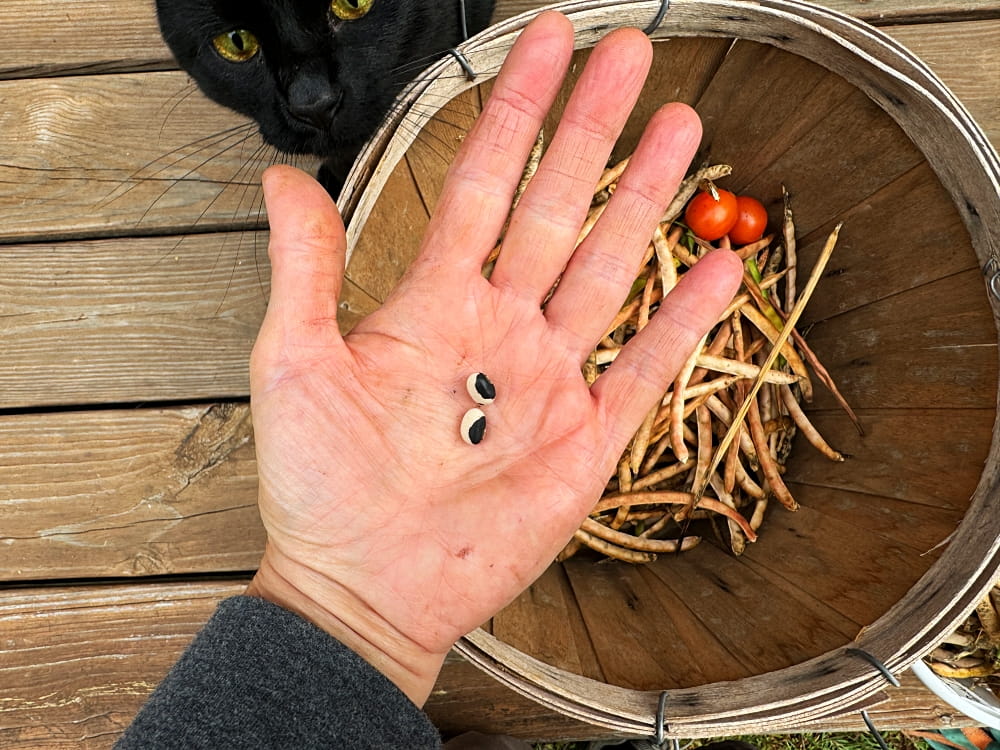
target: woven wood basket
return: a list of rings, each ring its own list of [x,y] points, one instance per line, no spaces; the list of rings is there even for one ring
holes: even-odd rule
[[[660,695],[667,736],[688,737],[788,728],[876,703],[888,681],[853,649],[870,653],[897,674],[933,647],[971,608],[997,577],[1000,541],[998,446],[994,433],[997,397],[997,250],[1000,246],[1000,162],[964,109],[925,66],[889,38],[856,20],[794,0],[675,0],[651,35],[656,50],[653,72],[615,156],[631,152],[648,115],[664,102],[681,99],[696,107],[706,125],[701,157],[734,165],[726,187],[755,194],[776,209],[784,182],[794,199],[802,268],[809,269],[833,223],[844,221],[839,247],[806,313],[809,340],[859,414],[868,434],[861,438],[827,394],[817,393],[810,415],[830,441],[852,458],[836,465],[802,445],[793,452],[785,479],[803,507],[794,514],[777,507],[766,519],[759,540],[739,559],[710,543],[641,567],[573,559],[552,567],[523,596],[460,644],[460,652],[512,688],[571,716],[633,736],[655,734]],[[384,298],[414,255],[450,158],[476,114],[504,55],[530,16],[520,16],[484,32],[462,48],[477,77],[470,81],[456,60],[445,60],[407,93],[398,117],[370,143],[349,179],[340,203],[350,219],[348,280],[378,301]],[[592,0],[558,5],[574,21],[579,57],[612,27],[649,25],[662,9],[659,0],[611,3]]]

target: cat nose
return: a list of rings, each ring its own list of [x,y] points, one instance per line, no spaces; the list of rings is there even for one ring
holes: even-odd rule
[[[343,90],[334,91],[329,81],[325,76],[313,75],[303,75],[295,79],[289,88],[289,111],[297,120],[322,130],[328,130],[332,124],[336,112],[339,107],[343,94]]]

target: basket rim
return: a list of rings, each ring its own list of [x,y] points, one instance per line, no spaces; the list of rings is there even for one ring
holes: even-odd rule
[[[849,647],[873,653],[894,672],[903,671],[950,632],[992,585],[1000,572],[1000,436],[995,423],[986,465],[964,518],[943,554],[900,600],[848,645],[784,669],[735,681],[669,691],[667,737],[690,737],[792,728],[811,720],[853,712],[875,701],[886,680],[866,663],[845,653]],[[649,35],[655,41],[684,36],[737,37],[785,49],[838,74],[866,93],[913,140],[953,199],[984,270],[1000,268],[1000,157],[960,102],[925,64],[888,35],[850,16],[796,0],[673,0],[662,24]],[[473,81],[465,80],[456,61],[449,57],[433,66],[402,95],[396,114],[369,142],[350,173],[339,201],[348,225],[348,261],[381,188],[424,123],[454,96],[492,77],[517,34],[542,8],[513,17],[477,35],[459,47],[477,70],[488,71]],[[659,692],[629,690],[575,675],[543,663],[479,630],[464,637],[455,650],[508,686],[550,708],[577,719],[633,735],[655,733]],[[643,25],[661,8],[660,0],[574,0],[546,7],[564,12],[574,24],[577,48],[589,47],[612,28]],[[943,159],[943,140],[953,150],[958,143],[963,159]],[[989,296],[995,324],[1000,320],[998,299]],[[948,594],[957,570],[965,586]],[[923,610],[938,613],[930,619],[913,614]]]

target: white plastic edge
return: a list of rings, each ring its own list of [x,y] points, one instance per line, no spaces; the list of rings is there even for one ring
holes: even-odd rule
[[[990,694],[979,693],[964,681],[960,680],[940,677],[920,659],[912,664],[911,669],[927,688],[939,698],[981,724],[983,726],[1000,730],[1000,702]]]

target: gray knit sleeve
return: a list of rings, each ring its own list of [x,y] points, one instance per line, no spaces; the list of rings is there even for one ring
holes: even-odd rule
[[[277,605],[255,597],[239,596],[222,601],[212,617],[149,699],[114,748],[118,749],[238,750],[334,748],[405,748],[416,750],[441,748],[440,736],[428,719],[391,681],[348,648],[314,625]]]

